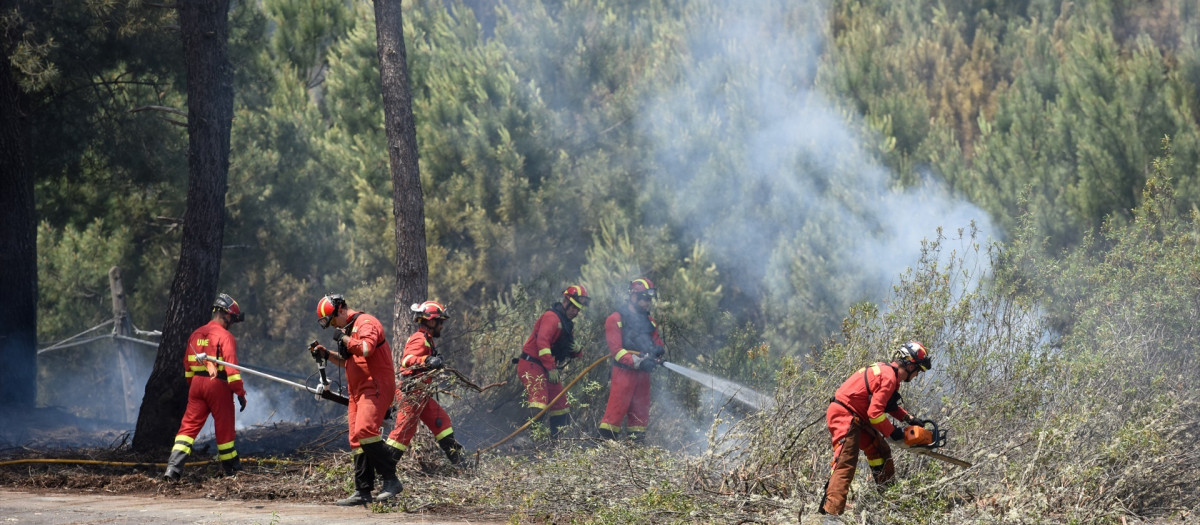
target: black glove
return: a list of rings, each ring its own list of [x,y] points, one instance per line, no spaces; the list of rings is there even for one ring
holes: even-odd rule
[[[652,354],[654,358],[660,358],[665,355],[665,347],[659,345],[655,345]]]
[[[648,372],[653,371],[657,363],[653,357],[641,355],[641,356],[634,356],[634,364],[637,369]]]
[[[246,407],[247,403],[246,397],[243,395],[238,395],[237,397],[240,407],[240,408],[239,412],[244,412],[244,411]]]
[[[330,354],[328,350],[323,346],[319,344],[316,344],[310,347],[310,353],[314,360],[318,363],[328,360]]]
[[[439,356],[430,356],[425,361],[425,367],[429,369],[440,369],[444,367],[443,359]]]
[[[889,437],[892,440],[898,442],[904,440],[904,431],[897,426],[891,433]]]
[[[346,344],[348,337],[340,328],[335,328],[334,337],[334,341],[337,346],[338,354],[341,359],[346,360],[350,359],[352,356]]]
[[[929,422],[928,420],[916,418],[917,417],[910,416],[906,423],[909,425],[922,427]]]

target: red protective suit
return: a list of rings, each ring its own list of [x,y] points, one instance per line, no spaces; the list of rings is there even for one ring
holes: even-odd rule
[[[844,511],[847,494],[857,466],[859,449],[865,452],[875,483],[885,483],[893,477],[894,469],[890,450],[884,437],[889,436],[896,427],[886,418],[887,413],[902,421],[910,416],[899,404],[899,382],[895,363],[877,363],[856,371],[838,388],[826,414],[827,426],[832,438],[833,456],[830,479],[826,487],[823,509],[825,513],[837,515]]]
[[[233,401],[233,395],[246,396],[239,371],[208,361],[202,364],[197,359],[197,354],[203,353],[234,365],[238,363],[235,339],[221,323],[215,319],[195,330],[189,337],[183,360],[184,374],[189,384],[188,404],[177,433],[172,451],[173,460],[182,466],[182,460],[175,453],[190,454],[196,437],[203,427],[210,413],[213,417],[219,460],[227,464],[232,464],[237,456],[235,445],[235,415]]]
[[[401,367],[402,385],[398,395],[400,400],[396,417],[396,425],[385,442],[400,454],[406,451],[417,430],[418,420],[428,427],[440,444],[445,439],[452,440],[453,430],[449,416],[436,400],[423,389],[421,383],[430,384],[432,379],[423,377],[425,361],[437,354],[429,329],[422,325],[408,338],[401,357]],[[452,457],[452,461],[458,460]]]
[[[636,312],[634,308],[626,306],[611,314],[605,321],[605,335],[609,350],[614,360],[608,402],[599,426],[602,433],[606,432],[613,436],[620,432],[622,423],[626,421],[626,429],[630,434],[641,435],[645,433],[649,422],[651,378],[650,372],[636,369],[633,362],[634,352],[649,352],[650,348],[626,348],[626,341],[648,340],[659,347],[664,346],[653,318],[647,314]],[[632,334],[628,333],[630,320],[622,316],[642,316],[642,319],[633,319],[634,330],[649,332]]]
[[[359,312],[349,311],[346,330],[349,340],[345,343],[352,356],[345,362],[346,376],[350,396],[348,409],[349,441],[353,452],[362,445],[382,441],[381,428],[388,409],[394,401],[396,388],[394,363],[391,349],[382,326],[378,319],[371,315]]]
[[[548,378],[548,371],[557,369],[557,364],[551,349],[565,336],[569,340],[572,334],[564,330],[560,315],[553,308],[543,313],[535,323],[531,334],[522,347],[522,356],[518,363],[517,371],[519,379],[525,387],[529,406],[537,410],[545,409],[551,401],[562,392],[563,386],[561,382],[551,383]],[[568,397],[564,396],[554,402],[548,413],[551,418],[566,415],[569,411]],[[561,311],[561,305],[555,305]]]

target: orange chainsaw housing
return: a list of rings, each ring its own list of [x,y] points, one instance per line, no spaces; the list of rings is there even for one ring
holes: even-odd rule
[[[919,446],[928,445],[933,442],[933,433],[924,427],[912,425],[905,428],[904,433],[904,440],[906,445],[910,446]]]

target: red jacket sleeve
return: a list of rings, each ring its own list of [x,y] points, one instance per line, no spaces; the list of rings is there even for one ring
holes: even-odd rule
[[[659,332],[657,329],[657,324],[651,316],[650,321],[654,328],[652,335],[652,338],[655,344],[661,347],[665,347],[665,344],[661,337]]]
[[[880,373],[871,377],[873,385],[871,389],[872,393],[871,401],[866,414],[870,424],[885,436],[889,436],[895,428],[886,415],[886,408],[891,398],[897,391],[899,384],[894,370],[890,366],[879,365]]]
[[[562,326],[557,314],[552,311],[546,311],[535,325],[534,339],[536,344],[538,354],[538,358],[546,370],[551,370],[556,368],[556,363],[551,351],[551,347],[555,341],[559,338],[562,333]]]
[[[347,343],[347,347],[351,354],[366,357],[377,347],[382,340],[383,331],[381,326],[378,321],[361,315],[360,318],[355,324],[349,336]]]
[[[237,356],[236,340],[232,335],[227,332],[221,336],[221,340],[219,348],[219,353],[223,360],[233,365],[237,365],[238,361]],[[245,396],[245,392],[240,370],[233,368],[226,367],[227,381],[230,388],[234,393],[240,396]]]
[[[407,341],[403,351],[400,365],[401,369],[410,369],[424,365],[427,358],[432,355],[432,351],[426,336],[422,331],[419,330],[411,335]]]

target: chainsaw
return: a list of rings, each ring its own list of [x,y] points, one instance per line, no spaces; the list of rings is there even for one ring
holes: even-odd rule
[[[913,453],[923,455],[965,468],[970,468],[972,464],[966,461],[942,454],[934,450],[944,447],[947,441],[947,432],[940,429],[937,423],[932,420],[912,420],[912,424],[905,428],[904,439],[898,442],[898,446]]]

